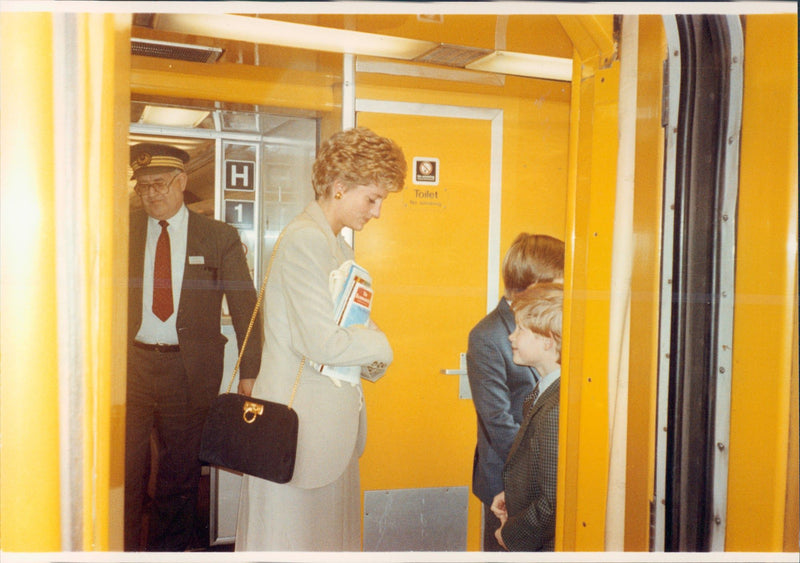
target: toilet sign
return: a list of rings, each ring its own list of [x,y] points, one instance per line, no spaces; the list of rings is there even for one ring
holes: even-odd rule
[[[420,185],[436,186],[439,182],[439,159],[428,157],[414,157],[413,162],[413,184]]]
[[[439,186],[440,164],[438,158],[430,157],[413,157],[412,181],[413,185],[403,190],[403,199],[406,207],[415,208],[435,208],[444,209],[447,204],[447,189]]]

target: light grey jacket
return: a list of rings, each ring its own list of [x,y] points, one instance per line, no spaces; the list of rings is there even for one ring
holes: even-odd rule
[[[343,237],[334,235],[318,203],[313,202],[286,227],[278,248],[267,284],[264,301],[265,343],[260,372],[254,385],[253,396],[285,404],[289,401],[302,357],[323,365],[368,365],[378,362],[388,365],[392,360],[392,349],[384,332],[363,327],[340,328],[334,321],[334,306],[329,287],[329,274],[355,255]],[[334,381],[315,370],[307,362],[302,374],[293,405],[299,417],[298,447],[294,474],[290,484],[302,488],[317,488],[331,483],[343,473],[355,449],[362,454],[366,438],[366,410],[360,385]]]

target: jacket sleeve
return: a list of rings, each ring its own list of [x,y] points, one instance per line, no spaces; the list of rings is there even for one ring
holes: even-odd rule
[[[293,320],[290,324],[291,341],[297,352],[319,364],[349,366],[364,366],[375,362],[390,363],[392,359],[392,350],[387,338],[382,331],[359,326],[341,327],[334,320],[334,306],[329,287],[329,274],[336,265],[324,234],[315,228],[300,229],[285,237],[279,252],[280,266],[275,273],[279,274],[289,317]]]
[[[491,446],[503,461],[507,456],[519,427],[512,414],[510,391],[508,385],[505,360],[496,338],[492,338],[488,330],[482,330],[478,326],[469,333],[467,357],[467,372],[474,404],[479,420],[489,440]]]
[[[558,424],[559,410],[557,406],[543,411],[535,429],[530,436],[526,436],[527,444],[524,444],[526,458],[524,463],[528,472],[527,477],[528,497],[530,501],[524,509],[508,519],[501,531],[504,543],[512,551],[540,551],[546,546],[552,545],[555,533],[556,492],[558,454]]]
[[[253,282],[238,232],[226,224],[220,233],[221,255],[220,279],[237,338],[238,348],[240,352],[251,320],[257,297]],[[260,311],[250,332],[240,366],[239,375],[241,379],[255,378],[258,374],[260,366],[264,339],[262,316]]]

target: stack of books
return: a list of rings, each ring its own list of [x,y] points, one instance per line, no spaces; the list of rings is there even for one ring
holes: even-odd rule
[[[373,294],[371,278],[368,272],[352,260],[348,260],[331,273],[330,288],[334,304],[335,319],[339,325],[345,327],[359,325],[367,326],[369,321]],[[357,383],[361,375],[361,366],[341,366],[319,365],[321,374],[352,383]]]

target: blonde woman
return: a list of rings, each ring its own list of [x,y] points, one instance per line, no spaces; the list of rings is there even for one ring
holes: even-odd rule
[[[374,325],[342,328],[334,320],[333,303],[329,289],[329,274],[355,255],[340,232],[346,227],[359,232],[367,222],[380,216],[381,206],[391,192],[399,192],[404,186],[407,165],[402,150],[392,140],[384,138],[365,128],[355,128],[337,133],[323,144],[313,166],[312,181],[316,199],[287,226],[276,254],[264,296],[265,344],[261,370],[256,380],[242,380],[239,392],[285,404],[290,398],[301,360],[307,358],[293,405],[299,417],[298,448],[293,478],[285,485],[245,475],[240,498],[236,543],[237,551],[283,550],[288,551],[360,551],[360,490],[358,460],[364,449],[366,434],[365,407],[360,383],[336,380],[321,374],[313,365],[358,366],[383,371],[392,360],[392,350],[386,335]]]

